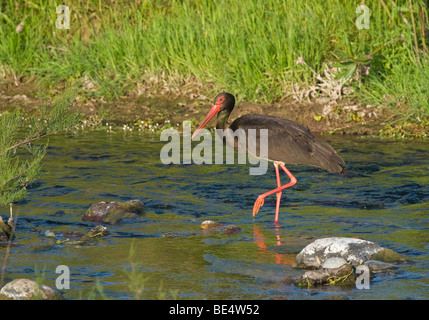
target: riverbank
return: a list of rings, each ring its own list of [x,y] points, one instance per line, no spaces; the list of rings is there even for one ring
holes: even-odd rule
[[[346,98],[337,100],[324,98],[310,102],[306,101],[283,101],[270,104],[266,103],[248,103],[239,101],[231,116],[231,120],[247,113],[258,113],[279,116],[293,120],[305,126],[314,133],[329,134],[344,134],[390,138],[416,138],[423,139],[429,137],[429,122],[427,118],[407,122],[403,120],[403,113],[397,111],[393,112],[385,107],[359,103],[356,99]],[[111,130],[137,130],[151,132],[157,132],[170,127],[177,127],[180,131],[183,121],[191,121],[193,126],[197,125],[207,113],[211,105],[213,97],[209,97],[197,92],[185,92],[161,95],[154,90],[153,95],[149,89],[145,94],[140,94],[135,90],[129,94],[109,101],[99,98],[87,98],[84,91],[77,97],[75,106],[82,115],[82,127],[104,127]],[[29,81],[16,84],[11,81],[2,81],[0,85],[0,112],[19,110],[23,116],[37,116],[44,101],[35,82]]]
[[[0,7],[0,43],[0,84],[2,108],[18,107],[27,111],[39,103],[40,95],[52,97],[77,81],[82,84],[78,106],[90,122],[111,121],[144,128],[146,123],[151,132],[176,122],[192,119],[199,121],[214,96],[221,91],[229,91],[236,96],[239,106],[233,116],[246,112],[258,112],[283,116],[302,123],[314,131],[379,135],[398,137],[427,137],[429,110],[427,87],[429,76],[428,11],[427,4],[410,2],[405,5],[399,0],[371,2],[362,7],[349,1],[337,0],[327,2],[283,1],[233,1],[213,2],[200,0],[174,1],[152,1],[140,0],[120,2],[110,1],[64,2],[69,11],[69,29],[64,28],[66,11],[56,12],[57,4],[50,0],[41,0],[36,3],[31,1],[3,3]]]

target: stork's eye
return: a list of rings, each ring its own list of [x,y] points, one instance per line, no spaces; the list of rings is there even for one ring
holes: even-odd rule
[[[220,97],[217,101],[217,104],[220,104],[224,102],[225,98],[224,97]]]

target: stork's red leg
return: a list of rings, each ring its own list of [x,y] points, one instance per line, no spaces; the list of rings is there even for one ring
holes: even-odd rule
[[[282,193],[282,191],[280,191],[276,193],[277,200],[276,201],[275,219],[275,223],[276,222],[278,221],[279,213],[280,202]],[[275,161],[274,163],[276,174],[277,184],[277,188],[280,188],[281,186],[280,176],[279,173],[278,165]]]
[[[255,216],[258,212],[260,208],[264,203],[264,199],[268,196],[275,193],[279,194],[280,192],[280,196],[278,195],[277,194],[276,214],[275,219],[275,223],[278,223],[278,213],[280,201],[281,192],[282,190],[292,186],[298,181],[296,179],[285,166],[282,162],[274,162],[275,167],[277,176],[278,188],[272,190],[258,196],[257,200],[255,202],[253,210],[253,216]],[[291,180],[290,182],[282,186],[278,186],[280,185],[280,180],[278,172],[278,164],[282,168],[289,177]]]

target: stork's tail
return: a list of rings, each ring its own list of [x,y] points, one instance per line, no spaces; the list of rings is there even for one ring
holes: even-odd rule
[[[332,147],[326,143],[318,139],[315,150],[316,154],[316,158],[317,158],[319,163],[319,167],[331,173],[338,173],[344,175],[345,173],[345,164],[344,160],[340,157]]]

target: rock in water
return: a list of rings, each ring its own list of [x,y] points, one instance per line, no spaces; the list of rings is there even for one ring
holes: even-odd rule
[[[209,220],[206,220],[201,223],[201,230],[202,230],[207,233],[216,232],[222,232],[228,235],[231,235],[241,231],[241,228],[235,225],[227,225],[213,221]]]
[[[55,233],[49,230],[45,231],[45,236],[48,237],[54,238],[56,237]]]
[[[324,238],[316,240],[304,248],[296,257],[296,267],[310,269],[320,269],[325,261],[330,258],[342,258],[349,262],[354,266],[358,266],[371,259],[371,256],[383,249],[382,247],[372,242],[360,239],[340,237],[333,237],[331,238]]]
[[[27,279],[15,279],[4,286],[0,291],[0,295],[4,296],[6,299],[21,300],[43,299],[44,300],[56,300],[63,299],[62,295],[51,288],[47,286],[43,285],[38,285],[35,281]]]
[[[134,218],[138,215],[142,214],[145,208],[144,204],[139,200],[132,200],[125,202],[100,202],[93,205],[83,214],[82,220],[85,221],[102,222],[108,224],[115,224],[119,222],[123,219],[130,218]]]
[[[378,272],[384,272],[396,269],[394,265],[386,262],[404,262],[405,260],[401,255],[390,249],[384,248],[372,242],[360,239],[340,237],[317,239],[305,247],[296,257],[295,263],[294,267],[308,269],[319,269],[307,271],[299,278],[294,282],[299,286],[351,284],[355,283],[356,277],[355,268],[363,264],[367,265],[371,273]],[[375,260],[381,260],[385,262],[377,261]]]

